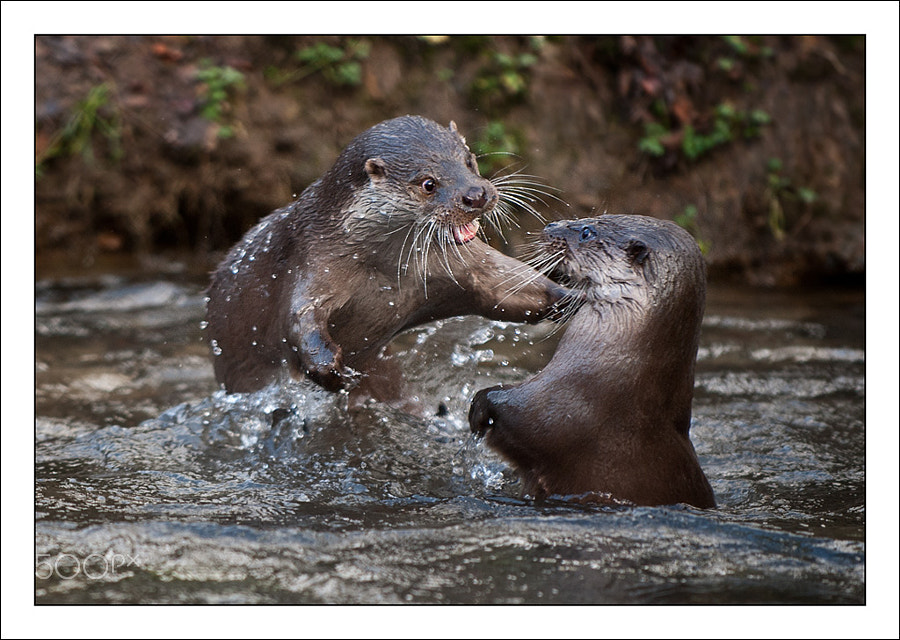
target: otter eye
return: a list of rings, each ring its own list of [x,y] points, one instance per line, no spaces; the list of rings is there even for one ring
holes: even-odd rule
[[[429,177],[424,179],[421,183],[421,187],[423,191],[429,194],[433,193],[436,188],[436,183],[434,179]]]
[[[597,230],[592,226],[586,226],[582,228],[580,236],[580,240],[583,242],[590,240],[598,236]]]

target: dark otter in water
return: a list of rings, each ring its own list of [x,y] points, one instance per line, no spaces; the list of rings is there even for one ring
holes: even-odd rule
[[[213,275],[208,291],[207,322],[216,378],[230,392],[253,392],[276,380],[285,367],[296,379],[306,375],[331,392],[352,387],[376,368],[379,352],[399,332],[428,321],[473,313],[497,320],[536,322],[547,316],[567,291],[528,266],[491,248],[477,237],[480,218],[489,214],[508,215],[510,204],[527,205],[539,195],[533,184],[512,175],[489,181],[479,174],[476,160],[452,122],[449,129],[422,117],[405,116],[380,123],[355,138],[339,156],[333,167],[289,205],[260,220],[228,254]]]
[[[534,496],[586,494],[583,499],[622,501],[643,505],[685,503],[702,508],[715,507],[714,494],[699,464],[689,436],[696,356],[705,301],[706,269],[697,243],[687,232],[670,222],[634,215],[606,215],[599,218],[551,223],[541,237],[549,265],[558,264],[574,290],[583,290],[586,302],[576,311],[552,359],[541,372],[518,386],[485,388],[476,394],[469,413],[470,428],[523,473],[526,492]]]

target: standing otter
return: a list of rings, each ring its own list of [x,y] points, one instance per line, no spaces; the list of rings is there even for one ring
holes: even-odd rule
[[[449,129],[423,117],[407,116],[382,122],[356,137],[339,156],[333,167],[289,205],[260,220],[228,254],[213,275],[208,291],[207,320],[216,378],[230,392],[253,392],[276,380],[285,367],[296,379],[305,375],[329,391],[351,388],[376,368],[378,352],[399,332],[430,320],[476,313],[497,320],[536,322],[548,315],[567,291],[527,266],[478,240],[479,218],[489,214],[508,215],[510,204],[528,205],[539,193],[532,184],[509,175],[492,182],[479,175],[476,160],[452,122]]]
[[[696,241],[684,230],[670,222],[634,215],[608,215],[595,219],[555,222],[545,228],[541,241],[548,251],[546,262],[559,264],[574,290],[583,290],[585,302],[575,313],[550,363],[538,374],[518,386],[485,388],[476,394],[469,413],[470,428],[523,473],[526,492],[534,496],[588,494],[585,499],[623,501],[643,505],[685,503],[702,508],[714,508],[714,494],[700,466],[689,436],[696,356],[705,301],[706,267]]]

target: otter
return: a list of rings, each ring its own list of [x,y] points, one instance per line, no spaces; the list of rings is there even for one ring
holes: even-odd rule
[[[701,468],[689,436],[696,356],[705,302],[706,266],[696,241],[675,223],[637,215],[604,215],[598,218],[555,222],[545,227],[538,246],[549,269],[566,278],[573,291],[583,291],[584,302],[572,309],[572,318],[551,360],[541,372],[519,385],[481,389],[474,397],[469,414],[470,429],[522,473],[525,492],[540,500],[548,495],[578,496],[579,500],[654,505],[685,503],[700,508],[715,508],[714,493]]]
[[[453,316],[475,314],[498,320],[535,323],[551,314],[567,290],[525,264],[498,251],[480,239],[480,219],[509,216],[513,204],[530,208],[541,192],[528,177],[507,174],[491,181],[480,175],[476,158],[453,123],[447,128],[421,116],[404,116],[379,123],[353,139],[326,173],[304,190],[296,201],[262,219],[229,252],[213,274],[207,293],[207,330],[217,380],[229,392],[254,392],[287,374],[296,379],[307,377],[329,391],[351,390],[367,377],[389,379],[398,372],[383,373],[379,355],[394,336],[413,326]]]

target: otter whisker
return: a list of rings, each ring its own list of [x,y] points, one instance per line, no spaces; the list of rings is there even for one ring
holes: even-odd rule
[[[459,261],[460,262],[464,262],[464,258],[461,252],[461,245],[455,241],[454,235],[452,227],[446,229],[446,233],[449,238],[448,244],[453,250]],[[465,246],[467,251],[469,250],[467,243],[463,246]]]
[[[406,255],[406,260],[403,266],[403,274],[408,273],[411,260],[415,271],[415,275],[422,278],[427,294],[427,270],[423,268],[421,256],[423,252],[422,243],[423,234],[426,230],[427,223],[418,221],[411,225],[404,241],[404,246],[411,233],[412,235],[412,241]]]
[[[512,204],[501,199],[496,206],[486,217],[489,222],[502,234],[502,226],[518,228],[520,226],[512,211]]]
[[[565,249],[553,248],[544,243],[539,240],[538,241],[527,243],[522,250],[520,259],[530,267],[545,274],[550,274],[564,258],[565,254]]]
[[[545,207],[550,207],[545,198],[554,200],[568,207],[569,205],[552,191],[560,190],[542,183],[538,177],[519,173],[514,173],[507,175],[499,176],[492,179],[492,183],[497,187],[501,200],[514,204],[535,217],[542,222],[546,222],[545,217],[536,210],[535,203],[539,203]]]
[[[514,295],[533,283],[537,279],[543,277],[542,270],[547,269],[552,271],[564,257],[564,253],[560,253],[548,256],[540,261],[543,269],[538,269],[529,264],[523,263],[522,267],[518,268],[507,276],[501,283],[501,285],[515,281],[515,284],[506,290],[506,295],[502,298],[501,302]]]
[[[490,156],[504,156],[520,158],[517,154],[509,151],[494,151],[492,152],[488,152],[477,154],[477,159],[484,158]]]
[[[421,249],[417,256],[417,265],[423,281],[424,291],[427,300],[428,294],[427,289],[429,258],[431,247],[435,232],[436,224],[434,220],[430,219],[422,226],[420,235],[418,237],[422,243]]]
[[[398,288],[399,290],[401,283],[401,276],[408,273],[409,267],[410,254],[412,251],[415,244],[415,238],[410,248],[410,253],[407,253],[405,263],[403,260],[404,251],[407,242],[417,226],[415,223],[407,227],[407,232],[401,245],[398,257],[398,266],[397,270]]]
[[[515,189],[531,195],[536,198],[543,196],[556,200],[564,204],[566,203],[554,193],[561,190],[545,183],[541,177],[532,175],[516,172],[511,174],[495,176],[491,178],[491,182],[499,189],[503,189],[510,190]]]
[[[457,246],[454,239],[451,226],[448,224],[437,227],[437,234],[439,243],[441,248],[441,252],[440,256],[444,267],[448,275],[455,284],[459,285],[451,266],[447,248],[448,246],[455,247]],[[461,254],[459,259],[462,259]]]

